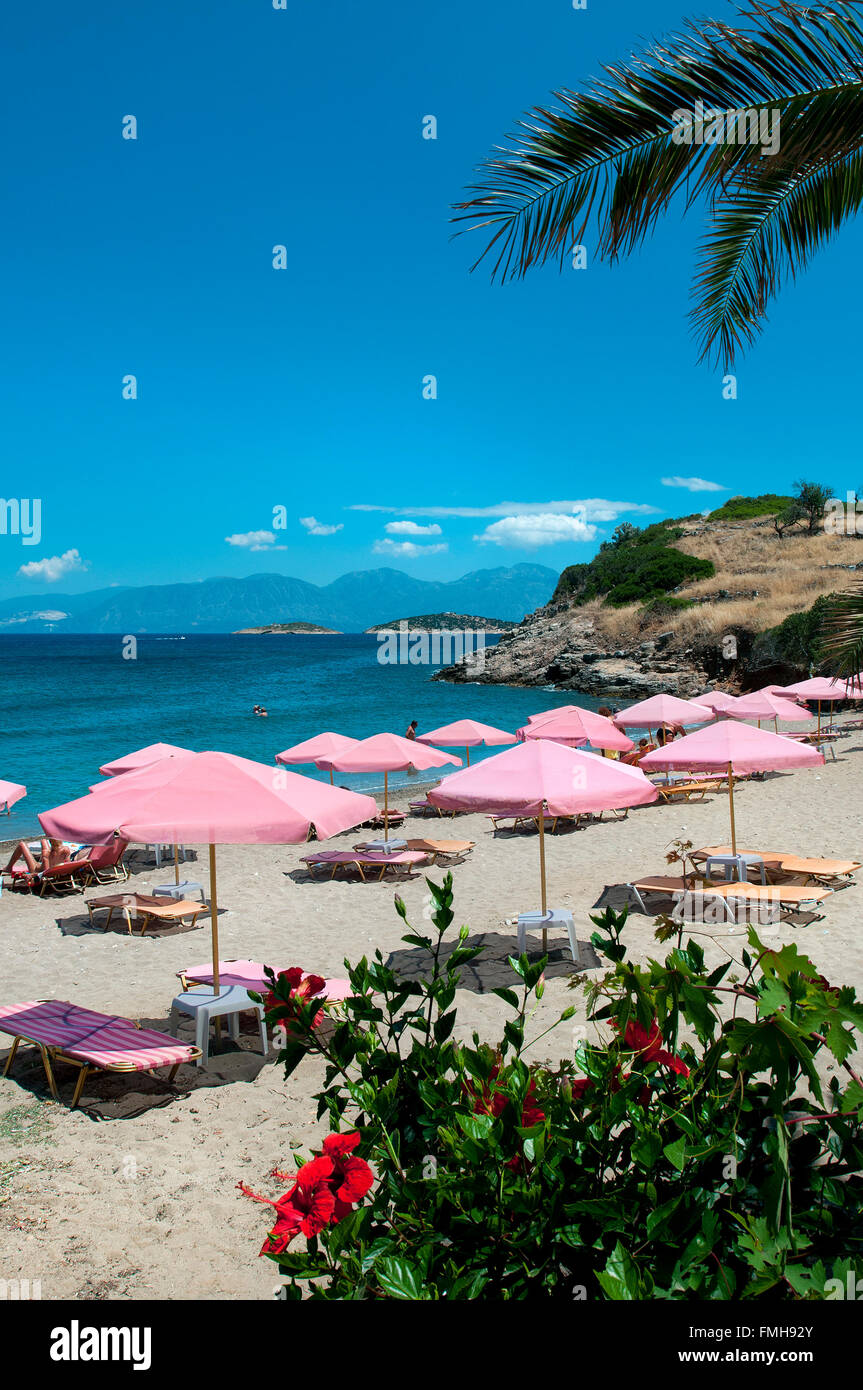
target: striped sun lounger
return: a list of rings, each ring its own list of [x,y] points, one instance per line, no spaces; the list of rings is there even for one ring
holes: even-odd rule
[[[168,1082],[172,1081],[179,1066],[196,1060],[202,1054],[197,1047],[181,1043],[164,1033],[139,1027],[130,1020],[82,1008],[67,1001],[37,1000],[0,1007],[0,1030],[13,1038],[12,1047],[6,1060],[3,1075],[8,1075],[20,1042],[39,1048],[52,1096],[59,1100],[52,1062],[65,1062],[80,1068],[70,1107],[76,1106],[89,1073],[94,1070],[128,1073],[170,1067]]]
[[[233,959],[219,962],[220,986],[236,986],[261,993],[266,992],[270,987],[265,974],[264,963],[243,959]],[[321,998],[330,1003],[341,1002],[353,996],[349,980],[340,978],[325,979],[323,990],[312,998]],[[192,984],[213,984],[212,963],[203,963],[177,972],[185,991]],[[279,969],[274,968],[274,974],[279,975]]]

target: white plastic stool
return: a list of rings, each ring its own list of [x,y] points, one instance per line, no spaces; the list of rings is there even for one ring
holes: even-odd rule
[[[744,854],[731,855],[715,855],[707,857],[704,868],[705,878],[709,879],[712,875],[711,871],[714,864],[723,870],[723,882],[735,881],[748,882],[748,869],[750,865],[760,870],[761,885],[766,885],[766,871],[762,856],[755,854]]]
[[[577,963],[579,958],[579,951],[572,913],[563,909],[550,909],[544,915],[539,909],[519,914],[517,938],[519,955],[526,951],[526,936],[528,931],[541,931],[556,927],[562,927],[566,929],[573,961]]]
[[[257,1014],[260,1025],[261,1049],[265,1056],[268,1051],[268,1041],[262,1006],[253,1001],[247,991],[237,986],[222,987],[218,995],[208,986],[196,986],[175,997],[172,1002],[170,1025],[171,1034],[176,1037],[181,1013],[195,1018],[196,1044],[202,1054],[195,1065],[206,1066],[208,1060],[210,1023],[217,1017],[227,1016],[229,1032],[232,1039],[237,1042],[239,1035],[239,1013],[252,1010]]]
[[[181,883],[156,886],[152,889],[153,896],[161,896],[182,900],[191,892],[200,892],[201,902],[205,901],[203,884],[193,881],[181,881]]]

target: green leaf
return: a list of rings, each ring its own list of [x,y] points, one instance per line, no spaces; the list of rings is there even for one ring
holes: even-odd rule
[[[398,1299],[423,1300],[423,1285],[421,1272],[405,1259],[393,1257],[384,1257],[375,1262],[373,1271],[382,1289],[392,1297]]]
[[[495,1124],[494,1118],[486,1114],[465,1114],[461,1112],[456,1112],[456,1120],[465,1135],[472,1139],[481,1141],[487,1139]]]
[[[681,1138],[664,1146],[662,1151],[667,1159],[678,1171],[682,1171],[686,1160],[686,1143],[685,1138]]]
[[[610,1299],[614,1301],[631,1301],[641,1298],[641,1287],[637,1267],[626,1248],[618,1241],[603,1270],[598,1273],[596,1277]]]

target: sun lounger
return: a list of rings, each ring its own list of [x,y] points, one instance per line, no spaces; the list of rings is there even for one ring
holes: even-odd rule
[[[783,914],[817,906],[834,891],[830,888],[822,885],[810,887],[794,883],[769,884],[765,886],[733,881],[712,880],[708,883],[690,877],[657,875],[645,877],[627,884],[642,911],[647,912],[646,898],[656,894],[669,896],[679,903],[686,895],[697,909],[700,901],[713,900],[723,904],[727,921],[736,921],[735,907],[740,904],[775,907]]]
[[[653,781],[662,801],[669,804],[679,797],[686,801],[695,800],[703,800],[707,793],[719,791],[722,785],[720,778],[676,782]]]
[[[166,1066],[170,1068],[168,1079],[169,1085],[181,1064],[194,1062],[201,1054],[199,1048],[184,1044],[161,1032],[140,1028],[130,1020],[85,1009],[65,1001],[39,1000],[0,1007],[0,1031],[12,1036],[13,1042],[2,1075],[8,1074],[20,1042],[39,1048],[52,1096],[59,1099],[52,1063],[63,1062],[81,1068],[71,1102],[72,1109],[76,1106],[89,1073],[93,1070],[120,1072],[154,1071]]]
[[[71,892],[83,892],[86,885],[129,877],[123,859],[123,855],[128,846],[128,841],[118,839],[108,846],[85,846],[66,860],[52,867],[43,868],[38,865],[34,870],[15,868],[3,871],[3,877],[10,881],[10,886],[37,890],[43,897],[47,888],[59,893],[65,890]]]
[[[833,859],[821,857],[806,857],[768,850],[738,852],[759,856],[763,860],[768,874],[772,872],[802,878],[804,883],[820,883],[833,888],[854,885],[853,874],[863,867],[863,863],[850,859]],[[732,853],[729,846],[703,848],[691,852],[690,858],[697,861],[716,855],[726,855]]]
[[[107,932],[114,911],[121,911],[126,921],[128,933],[132,935],[132,920],[137,917],[141,922],[140,933],[142,937],[150,921],[178,922],[191,918],[191,926],[195,925],[197,918],[204,909],[204,904],[194,900],[167,901],[161,896],[126,893],[109,895],[100,898],[90,899],[87,903],[91,924],[94,924],[94,911],[107,910],[107,916],[103,925]]]
[[[387,825],[392,826],[401,824],[406,818],[406,813],[400,809],[390,808],[385,819],[383,812],[367,821],[363,822],[363,826],[367,826],[373,828],[385,828]]]
[[[439,817],[448,815],[453,819],[457,813],[457,810],[449,810],[439,807],[426,799],[421,801],[413,801],[409,803],[409,809],[411,814],[416,815],[435,815]]]
[[[356,868],[364,882],[366,878],[366,869],[378,868],[380,871],[377,879],[382,880],[387,869],[394,869],[400,874],[410,874],[412,867],[427,860],[427,855],[416,851],[403,850],[393,854],[386,854],[381,852],[343,851],[322,851],[316,854],[304,856],[301,861],[307,865],[310,874],[314,875],[315,870],[320,867],[331,868],[330,878],[334,877],[339,869]]]
[[[452,861],[460,861],[475,848],[475,842],[464,840],[423,839],[412,839],[407,841],[407,850],[420,851],[426,855],[433,864],[445,864]]]
[[[502,809],[488,813],[488,818],[492,821],[494,832],[505,822],[512,822],[510,829],[515,830],[527,828],[539,829],[539,815]],[[592,813],[580,813],[576,815],[553,815],[547,814],[544,818],[544,828],[554,833],[559,825],[574,825],[576,829],[581,825],[589,822],[592,818]]]
[[[264,992],[270,988],[264,972],[266,967],[263,963],[242,959],[219,961],[220,986],[237,986],[243,989]],[[351,997],[352,990],[348,979],[332,978],[325,981],[324,987],[319,994],[310,997],[323,999],[328,1003],[337,1003]],[[204,963],[176,972],[185,991],[192,984],[213,985],[212,963]],[[277,974],[288,966],[273,970]]]
[[[86,866],[93,880],[100,883],[111,881],[128,880],[129,874],[123,858],[129,842],[118,838],[112,845],[86,847],[86,853],[80,857],[73,858],[73,863]]]

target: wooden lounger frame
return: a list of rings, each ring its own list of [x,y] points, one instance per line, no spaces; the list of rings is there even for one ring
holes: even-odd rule
[[[318,868],[331,867],[330,880],[334,879],[338,869],[358,869],[363,882],[367,882],[365,870],[380,867],[381,871],[376,881],[382,881],[386,870],[392,868],[402,870],[402,875],[410,876],[413,870],[418,867],[417,863],[400,863],[396,861],[363,860],[359,857],[348,860],[319,860],[315,862],[313,856],[306,856],[305,865],[312,878]]]
[[[113,914],[115,910],[121,911],[126,921],[128,934],[132,934],[132,920],[140,916],[142,922],[139,935],[143,936],[150,921],[183,922],[190,918],[193,929],[198,918],[207,906],[203,903],[194,905],[199,909],[195,912],[180,913],[176,911],[163,912],[154,910],[155,904],[149,906],[136,903],[123,904],[119,903],[106,903],[105,899],[90,899],[87,904],[91,925],[97,925],[93,919],[93,910],[104,910],[108,912],[103,927],[104,932],[108,931]],[[171,899],[163,905],[171,907]],[[174,902],[173,907],[181,905]]]

